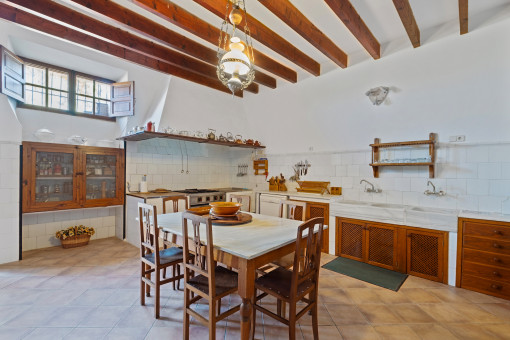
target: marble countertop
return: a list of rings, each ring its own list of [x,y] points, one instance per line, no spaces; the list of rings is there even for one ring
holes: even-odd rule
[[[266,194],[278,195],[291,196],[297,197],[314,198],[319,199],[330,200],[337,199],[341,197],[340,195],[321,194],[315,193],[311,193],[292,191],[276,191],[262,190],[254,189],[255,193]]]
[[[144,199],[162,198],[167,197],[184,195],[182,193],[174,192],[171,191],[167,193],[154,193],[150,192],[146,193],[128,192],[126,194],[127,196],[131,196]]]
[[[481,219],[488,220],[507,222],[510,222],[510,214],[503,214],[491,212],[480,212],[465,210],[461,210],[458,215],[458,217],[465,218]]]

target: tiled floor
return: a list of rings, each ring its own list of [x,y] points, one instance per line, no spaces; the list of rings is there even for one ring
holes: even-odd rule
[[[161,319],[155,320],[153,316],[153,298],[148,298],[148,306],[139,306],[138,249],[115,238],[92,241],[87,247],[71,249],[51,248],[27,252],[23,261],[0,266],[0,339],[167,339],[182,339],[182,291],[173,291],[170,284],[163,289]],[[510,302],[410,276],[398,293],[390,291],[326,270],[321,270],[319,319],[321,340],[332,339],[427,339],[436,340],[459,339],[510,339]],[[286,327],[271,319],[259,316],[256,339],[288,339]],[[239,315],[235,314],[218,326],[217,339],[239,339]],[[311,320],[307,314],[299,323],[298,339],[312,339]],[[196,324],[192,329],[192,340],[207,339],[207,329]],[[323,263],[331,260],[333,256],[323,255]],[[232,295],[229,303],[238,303],[239,299]],[[273,300],[265,300],[266,305],[275,305]]]

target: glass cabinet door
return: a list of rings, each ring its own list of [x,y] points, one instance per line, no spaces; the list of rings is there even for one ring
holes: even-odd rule
[[[35,204],[66,202],[73,201],[75,187],[74,184],[74,153],[57,152],[35,151]]]
[[[117,155],[113,154],[99,154],[85,153],[85,175],[86,179],[85,184],[85,201],[96,200],[115,199],[117,196]]]

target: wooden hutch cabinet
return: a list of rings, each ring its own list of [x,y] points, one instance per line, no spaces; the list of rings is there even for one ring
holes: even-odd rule
[[[23,154],[22,207],[23,213],[34,212],[120,205],[124,204],[124,150],[120,149],[34,142],[23,142]]]
[[[447,242],[447,232],[367,221],[338,217],[336,217],[336,255],[364,262],[384,268],[425,278],[430,280],[447,283],[447,277],[445,268],[447,268],[447,253],[448,249]]]

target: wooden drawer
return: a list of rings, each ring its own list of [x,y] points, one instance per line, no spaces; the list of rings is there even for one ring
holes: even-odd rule
[[[463,260],[465,261],[494,266],[506,267],[510,269],[510,255],[504,255],[493,253],[484,252],[476,250],[464,248]]]
[[[494,253],[510,255],[510,242],[503,241],[490,239],[486,238],[482,238],[470,236],[464,236],[463,247],[467,248],[485,251]]]
[[[464,235],[493,238],[493,239],[510,241],[510,228],[503,226],[495,224],[487,224],[471,222],[466,222],[464,225]]]
[[[488,266],[475,263],[465,262],[463,266],[463,273],[469,275],[481,277],[492,280],[503,282],[510,283],[510,269],[507,269],[499,267]]]
[[[463,274],[462,277],[462,282],[461,287],[467,289],[473,290],[479,292],[507,299],[510,298],[510,284],[488,279],[484,279],[477,277]]]

